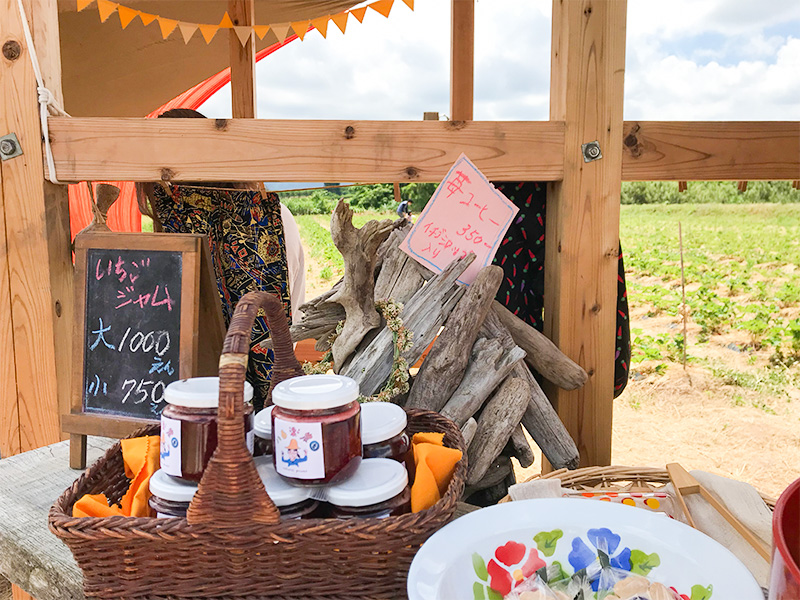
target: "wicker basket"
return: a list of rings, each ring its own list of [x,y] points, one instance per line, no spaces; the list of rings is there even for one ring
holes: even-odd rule
[[[561,480],[562,487],[578,491],[606,491],[645,492],[657,492],[670,481],[667,469],[644,467],[606,466],[608,467],[588,467],[575,470],[562,469],[542,475],[534,475],[525,481],[530,481],[538,479],[552,479],[557,478]],[[770,509],[774,510],[776,500],[762,494],[763,499]],[[499,501],[502,503],[511,501],[509,495]]]
[[[280,522],[278,510],[267,495],[246,447],[243,428],[243,385],[252,324],[259,308],[265,309],[276,354],[273,385],[298,373],[299,367],[293,353],[288,328],[278,299],[264,292],[248,293],[237,305],[220,359],[220,401],[217,449],[207,469],[185,519],[113,517],[105,518],[72,518],[73,503],[84,494],[103,492],[116,502],[130,484],[124,473],[120,444],[115,445],[56,501],[49,514],[50,529],[69,546],[84,574],[84,588],[87,598],[238,598],[329,599],[396,598],[405,596],[407,571],[418,548],[433,533],[451,519],[463,490],[466,471],[466,451],[459,429],[450,420],[428,411],[409,411],[409,432],[443,431],[445,444],[465,453],[442,500],[426,511],[381,519],[321,519]],[[158,427],[153,425],[146,433],[157,433]]]

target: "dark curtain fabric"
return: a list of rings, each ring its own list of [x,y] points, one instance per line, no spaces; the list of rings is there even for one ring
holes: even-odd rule
[[[290,320],[290,305],[286,249],[278,196],[272,192],[262,195],[259,191],[222,189],[176,185],[168,186],[156,185],[153,209],[165,232],[205,234],[208,239],[226,326],[228,326],[237,302],[247,292],[257,290],[270,292],[280,298]],[[272,350],[267,350],[259,345],[269,337],[269,330],[265,319],[262,315],[257,317],[253,330],[248,364],[247,379],[254,387],[254,409],[261,410],[269,388],[273,358]]]
[[[493,182],[496,188],[504,194],[520,209],[499,248],[493,263],[503,268],[505,276],[495,298],[524,321],[541,331],[543,312],[546,202],[546,184],[535,182]],[[631,353],[627,295],[622,254],[620,247],[618,266],[618,284],[614,396],[618,396],[627,384]]]

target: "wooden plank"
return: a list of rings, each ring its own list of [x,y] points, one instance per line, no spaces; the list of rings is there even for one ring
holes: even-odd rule
[[[551,96],[551,119],[564,120],[566,125],[564,180],[552,185],[548,198],[546,230],[547,240],[545,298],[545,332],[562,351],[586,370],[590,377],[585,386],[573,392],[555,391],[554,396],[559,415],[578,446],[583,465],[610,464],[616,304],[616,278],[619,235],[619,210],[621,183],[623,85],[624,81],[626,0],[554,0]],[[603,158],[589,163],[584,162],[580,145],[593,141],[599,141]]]
[[[3,163],[3,189],[14,344],[19,410],[21,449],[27,450],[60,440],[57,372],[66,365],[57,358],[56,343],[62,353],[69,347],[68,340],[56,338],[57,302],[68,302],[61,294],[70,290],[53,289],[53,285],[65,279],[61,273],[50,273],[62,264],[58,256],[51,256],[51,247],[70,243],[67,238],[56,239],[52,226],[53,212],[48,210],[42,175],[41,136],[35,78],[28,54],[16,3],[11,0],[5,0],[0,6],[0,31],[4,32],[5,40],[17,41],[23,50],[18,59],[0,61],[0,131],[16,133],[24,154]],[[33,7],[38,11],[35,16],[51,26],[57,18],[55,1],[42,0]],[[57,24],[48,31],[57,32]]]
[[[0,162],[0,317],[0,346],[3,350],[0,354],[0,459],[20,452],[20,440],[17,384],[13,334],[12,308],[10,290],[9,272],[2,181],[2,162]]]
[[[548,181],[560,179],[563,173],[563,124],[550,122],[336,121],[161,119],[126,119],[54,118],[49,121],[58,177],[67,181],[102,180],[156,181],[163,179],[202,181],[336,181],[379,182],[440,181],[461,153],[466,153],[491,180],[507,180],[515,178]]]
[[[234,118],[255,118],[257,109],[256,100],[255,73],[255,54],[254,33],[252,33],[246,44],[242,46],[235,30],[231,29],[229,34],[232,104],[232,114]],[[228,13],[235,26],[252,26],[254,22],[254,0],[228,0]]]
[[[675,181],[698,180],[776,180],[797,178],[800,168],[800,122],[636,122],[624,122],[623,135],[623,180],[666,180]]]
[[[475,0],[451,0],[451,64],[450,109],[450,119],[454,121],[473,120],[474,80],[474,22]]]

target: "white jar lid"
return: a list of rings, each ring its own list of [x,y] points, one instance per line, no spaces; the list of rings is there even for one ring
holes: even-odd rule
[[[387,440],[403,432],[407,425],[407,416],[404,410],[399,406],[389,402],[366,402],[361,405],[361,431],[362,445],[368,445]]]
[[[357,471],[344,482],[328,487],[325,491],[328,502],[336,506],[353,507],[362,507],[386,501],[400,494],[408,484],[408,474],[404,465],[395,460],[383,458],[362,459]]]
[[[273,389],[272,398],[275,405],[292,410],[313,410],[334,408],[343,406],[357,399],[359,395],[359,387],[356,381],[346,376],[327,374],[298,376],[282,382]]]
[[[171,477],[165,473],[161,468],[150,477],[149,484],[149,489],[152,495],[156,496],[164,500],[185,503],[190,503],[198,488],[198,484]]]
[[[219,377],[198,377],[175,381],[169,384],[164,391],[164,397],[167,403],[174,405],[192,408],[218,408],[219,398]],[[244,393],[245,401],[250,402],[253,397],[253,386],[248,382],[244,383]]]
[[[270,440],[272,439],[272,427],[271,414],[274,406],[270,406],[257,413],[254,419],[254,425],[253,430],[255,435],[263,439]]]
[[[278,507],[289,506],[306,500],[311,497],[312,489],[302,487],[294,486],[284,480],[276,471],[271,456],[262,456],[254,459],[257,470],[266,490],[273,502]]]

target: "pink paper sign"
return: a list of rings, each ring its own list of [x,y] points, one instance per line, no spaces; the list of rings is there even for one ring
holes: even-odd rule
[[[519,209],[491,184],[466,156],[462,154],[437,189],[400,247],[404,251],[423,265],[439,274],[454,260],[472,252],[476,254],[476,259],[462,275],[458,282],[471,285],[480,270],[491,263],[502,239]]]

